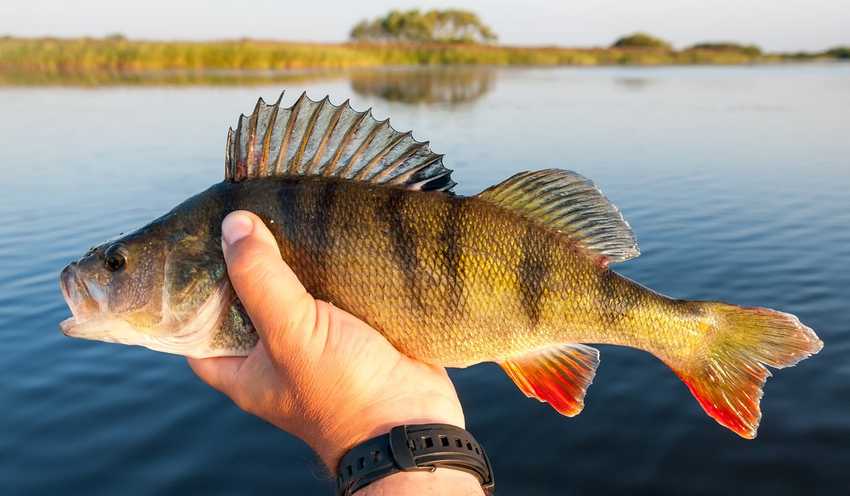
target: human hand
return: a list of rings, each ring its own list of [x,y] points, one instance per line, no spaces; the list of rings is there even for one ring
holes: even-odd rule
[[[398,352],[380,333],[352,315],[326,302],[314,299],[282,259],[274,237],[258,217],[248,212],[233,212],[222,223],[222,244],[231,282],[259,334],[260,342],[248,357],[188,359],[190,366],[200,378],[229,397],[241,408],[304,440],[333,473],[343,454],[362,441],[387,432],[396,425],[419,423],[444,423],[464,427],[464,415],[454,388],[444,368],[421,363]],[[441,469],[437,472],[453,472],[449,477],[477,483],[476,478],[462,472]],[[417,481],[428,474],[410,473]]]

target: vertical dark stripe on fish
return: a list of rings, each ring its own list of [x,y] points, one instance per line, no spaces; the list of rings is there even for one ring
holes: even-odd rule
[[[416,240],[411,229],[408,228],[408,223],[404,216],[403,209],[406,199],[406,194],[405,190],[391,187],[381,212],[387,224],[395,258],[399,268],[403,273],[410,296],[413,302],[420,311],[424,311],[422,296],[422,289],[418,281],[417,272],[419,263],[417,253]]]
[[[446,197],[448,204],[448,210],[442,218],[442,228],[439,239],[441,246],[443,260],[442,264],[447,272],[449,288],[446,293],[451,300],[447,303],[459,313],[463,313],[462,304],[463,295],[465,284],[465,276],[463,268],[462,247],[462,229],[464,212],[463,208],[464,204],[462,198]]]
[[[313,210],[315,214],[313,219],[315,260],[316,266],[313,270],[315,275],[314,282],[316,292],[314,296],[321,299],[332,300],[333,296],[329,292],[330,288],[328,284],[331,277],[334,235],[334,217],[338,190],[340,183],[334,180],[327,180],[321,185],[315,195]]]
[[[543,302],[543,293],[545,284],[550,272],[550,266],[551,260],[549,254],[541,240],[542,234],[530,224],[527,224],[522,241],[522,258],[518,266],[519,297],[524,311],[532,328],[539,324]]]
[[[296,246],[301,246],[301,235],[304,229],[303,209],[301,205],[302,198],[303,180],[284,180],[279,183],[277,194],[278,200],[275,206],[278,214],[276,223],[272,231],[278,233],[282,239],[278,239],[278,243],[281,247],[283,258],[298,274],[298,268],[293,265],[297,262],[291,252]]]
[[[339,182],[334,180],[326,180],[321,187],[315,202],[315,217],[314,224],[317,249],[323,251],[331,249],[332,240],[333,218],[339,184]]]
[[[207,230],[216,238],[221,238],[221,223],[226,215],[237,209],[237,198],[239,189],[234,187],[234,183],[221,183],[216,186],[218,193],[213,195],[214,203],[220,204],[220,216],[210,215],[207,217],[208,221]],[[203,210],[206,212],[213,212],[215,207],[211,206]]]

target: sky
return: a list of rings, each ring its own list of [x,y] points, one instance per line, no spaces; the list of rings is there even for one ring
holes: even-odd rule
[[[838,45],[850,45],[850,0],[456,0],[452,1],[324,0],[232,0],[0,0],[0,35],[31,36],[101,36],[119,32],[131,38],[158,39],[229,39],[247,37],[255,38],[329,42],[345,40],[351,27],[360,19],[378,16],[393,8],[440,8],[455,7],[473,10],[500,35],[500,43],[525,45],[602,46],[609,44],[619,36],[640,30],[665,38],[679,47],[706,40],[729,40],[753,43],[772,51],[818,50]]]

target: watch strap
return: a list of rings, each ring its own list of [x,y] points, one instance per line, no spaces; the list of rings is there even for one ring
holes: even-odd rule
[[[494,480],[489,459],[481,446],[469,432],[458,427],[445,424],[398,425],[388,433],[368,440],[352,448],[339,462],[336,484],[338,496],[349,496],[358,490],[379,479],[403,471],[433,471],[439,468],[449,468],[469,472],[477,477],[486,491],[491,491],[494,486]]]

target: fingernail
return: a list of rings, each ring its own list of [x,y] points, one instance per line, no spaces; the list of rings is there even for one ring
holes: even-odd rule
[[[226,216],[222,223],[222,238],[225,244],[232,245],[242,239],[251,234],[253,230],[253,222],[250,217],[240,212],[233,212]]]

